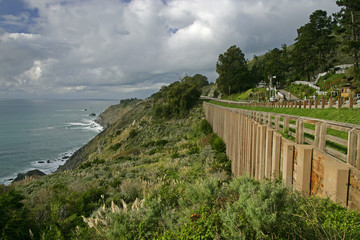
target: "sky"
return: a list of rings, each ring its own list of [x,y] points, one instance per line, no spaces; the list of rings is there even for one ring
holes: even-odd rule
[[[235,45],[240,48],[250,61],[254,55],[261,55],[274,48],[280,48],[283,43],[288,45],[293,44],[297,35],[296,30],[308,22],[311,13],[319,9],[326,10],[329,14],[340,11],[335,0],[0,0],[0,98],[92,98],[101,99],[146,98],[163,86],[178,80],[187,74],[191,76],[198,73],[207,76],[210,82],[215,82],[217,77],[216,64],[219,55],[225,52],[230,46]]]

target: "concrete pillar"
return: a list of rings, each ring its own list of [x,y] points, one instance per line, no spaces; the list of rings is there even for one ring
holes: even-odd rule
[[[294,173],[295,171],[294,178],[294,189],[301,191],[306,195],[310,195],[311,170],[312,158],[312,154],[313,146],[309,145],[296,145],[297,151],[296,164],[294,164]]]
[[[283,153],[283,173],[282,175],[284,184],[287,186],[292,186],[293,180],[293,175],[294,155],[294,144],[287,140],[286,140],[283,145],[284,146]]]
[[[325,197],[329,197],[333,201],[342,205],[343,206],[347,206],[347,202],[349,178],[350,171],[346,164],[330,158],[324,161],[324,178],[323,185],[324,189],[323,189]]]

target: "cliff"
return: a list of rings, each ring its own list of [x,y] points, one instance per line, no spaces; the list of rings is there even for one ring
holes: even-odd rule
[[[104,130],[101,132],[85,145],[78,150],[68,159],[64,165],[60,166],[57,170],[57,172],[74,169],[83,162],[87,160],[91,159],[91,155],[96,152],[100,154],[103,150],[104,146],[104,143],[108,142],[110,136],[115,136],[120,134],[128,125],[142,117],[148,113],[143,109],[150,108],[150,104],[148,101],[140,100],[134,100],[129,103],[125,104],[121,104],[113,105],[107,108],[104,112],[100,114],[96,120],[96,122],[103,126]]]

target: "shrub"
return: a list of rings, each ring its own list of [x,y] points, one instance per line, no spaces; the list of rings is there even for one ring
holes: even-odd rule
[[[109,150],[112,151],[116,151],[120,148],[122,144],[121,143],[117,143],[109,147]]]
[[[216,134],[213,134],[210,139],[210,143],[212,147],[215,151],[219,153],[223,153],[226,152],[226,145],[224,141]]]
[[[136,135],[137,137],[138,131],[137,133],[136,129],[131,129],[129,133],[129,134],[128,138],[131,139],[135,137]]]
[[[207,135],[211,133],[212,132],[212,128],[208,121],[206,119],[202,119],[200,123],[200,129],[203,134]]]

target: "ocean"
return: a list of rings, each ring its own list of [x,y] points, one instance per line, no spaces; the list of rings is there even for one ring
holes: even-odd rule
[[[78,149],[84,145],[99,133],[103,128],[93,120],[109,106],[119,102],[116,100],[72,100],[34,99],[28,100],[0,99],[0,184],[10,184],[12,180],[16,177],[18,173],[25,173],[30,170],[37,169],[47,174],[54,172],[59,166],[64,164],[67,159]]]

